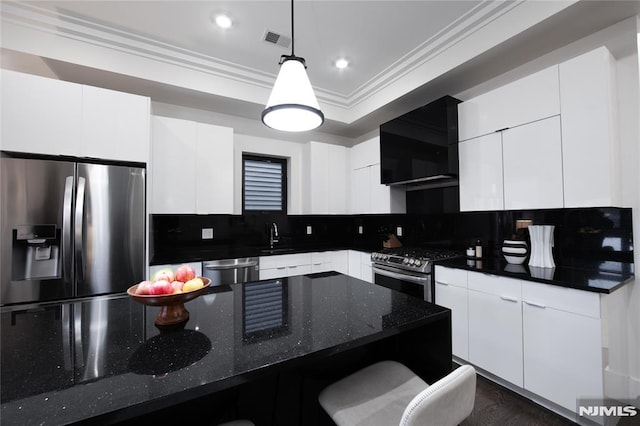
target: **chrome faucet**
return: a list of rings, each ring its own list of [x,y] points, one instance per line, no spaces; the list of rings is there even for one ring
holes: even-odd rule
[[[272,250],[275,242],[276,244],[279,240],[279,236],[277,224],[273,221],[270,228],[270,247]]]

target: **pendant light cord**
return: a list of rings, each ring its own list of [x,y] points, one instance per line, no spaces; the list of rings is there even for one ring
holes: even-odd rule
[[[295,56],[294,49],[295,44],[294,31],[294,0],[291,0],[291,25],[292,43],[292,47],[291,52],[292,52],[291,56]]]

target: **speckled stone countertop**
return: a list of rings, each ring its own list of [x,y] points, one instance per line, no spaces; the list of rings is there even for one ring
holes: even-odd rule
[[[449,310],[394,291],[337,273],[326,273],[211,288],[203,295],[185,304],[191,318],[182,329],[160,332],[153,324],[159,308],[141,305],[124,295],[98,297],[76,301],[3,308],[1,316],[1,397],[0,420],[3,426],[40,424],[51,425],[87,422],[107,424],[134,417],[219,391],[300,362],[311,362],[349,349],[421,329],[441,320],[451,321]]]
[[[515,278],[581,290],[600,293],[610,293],[627,284],[631,283],[634,279],[634,263],[578,261],[563,265],[559,265],[553,268],[544,268],[530,267],[526,264],[518,265],[507,263],[503,258],[494,258],[472,259],[462,257],[436,262],[441,266]]]

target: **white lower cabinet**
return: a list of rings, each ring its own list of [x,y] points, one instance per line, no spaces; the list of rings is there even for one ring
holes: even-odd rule
[[[609,323],[617,324],[619,320],[615,313],[601,307],[608,301],[622,296],[606,295],[551,285],[444,267],[435,266],[436,303],[452,309],[452,349],[454,355],[515,386],[536,396],[543,405],[548,401],[573,413],[577,412],[577,401],[582,398],[605,399],[604,375],[606,362],[603,356],[604,346],[611,353],[617,349],[604,341],[604,327]]]
[[[452,311],[451,317],[452,333],[452,354],[460,358],[468,360],[468,343],[469,333],[467,289],[467,272],[462,270],[453,269],[435,266],[435,303],[448,308]]]
[[[589,312],[592,316],[584,315],[584,307],[591,306],[599,307],[599,295],[570,289],[556,288],[543,284],[523,282],[523,286],[524,388],[572,411],[576,410],[577,400],[581,398],[603,398],[603,370],[601,326],[598,309]],[[592,300],[576,305],[582,312],[577,314],[571,306],[565,304],[561,305],[557,302],[574,296],[575,301],[586,298]]]
[[[348,275],[365,281],[373,283],[373,273],[371,261],[371,254],[367,252],[363,252],[355,250],[348,250]]]
[[[259,276],[261,280],[286,277],[290,276],[301,275],[312,273],[312,253],[301,253],[299,254],[294,254],[267,256],[260,257],[259,269],[260,268]]]
[[[520,281],[508,278],[489,276],[484,274],[468,272],[468,283],[469,361],[483,369],[521,387],[523,386],[522,311]]]

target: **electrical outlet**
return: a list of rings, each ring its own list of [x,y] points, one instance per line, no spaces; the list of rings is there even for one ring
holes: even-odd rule
[[[358,227],[358,234],[362,235],[363,233],[363,226],[361,225],[359,226]]]
[[[307,227],[306,225],[306,233],[307,235],[311,235],[312,233],[312,226],[308,225]]]
[[[203,239],[213,239],[213,228],[202,228],[201,232],[202,238]]]
[[[398,226],[396,229],[396,235],[399,237],[403,235],[403,230],[401,226]]]

